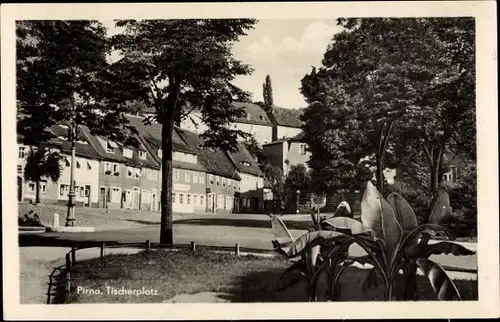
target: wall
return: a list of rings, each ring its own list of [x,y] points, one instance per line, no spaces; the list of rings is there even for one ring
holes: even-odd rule
[[[308,170],[307,162],[310,158],[310,152],[306,151],[305,154],[301,154],[301,145],[305,144],[298,142],[285,142],[284,146],[286,158],[284,159],[288,159],[289,163],[287,166],[285,163],[283,167],[285,175],[287,175],[292,165],[304,164]]]
[[[235,200],[235,194],[241,191],[240,182],[231,178],[229,178],[213,174],[207,174],[206,179],[206,188],[211,192],[207,192],[207,199],[206,212],[232,212],[234,208]]]
[[[159,178],[160,178],[158,169],[147,168],[143,168],[141,177],[140,181],[141,195],[141,204],[140,209],[152,211],[160,211],[160,197]]]
[[[277,126],[277,138],[279,139],[283,139],[281,138],[286,137],[288,138],[293,137],[301,133],[303,129],[299,128],[282,126]]]
[[[257,142],[261,145],[268,143],[272,141],[272,127],[270,126],[251,124],[238,122],[236,123],[232,123],[231,126],[233,129],[237,129],[250,134],[254,136]]]
[[[75,188],[75,202],[78,204],[89,205],[89,201],[92,206],[96,206],[98,202],[99,192],[99,170],[100,166],[99,161],[77,156],[75,159],[75,170],[74,174]],[[71,160],[71,156],[67,154],[63,154],[63,158],[61,163],[62,167],[62,173],[57,186],[57,199],[59,203],[66,203],[68,199],[71,172],[71,168],[70,164]]]
[[[172,201],[173,211],[183,213],[204,212],[206,207],[206,173],[199,171],[177,168],[173,168],[173,186]]]
[[[284,165],[285,156],[284,151],[284,142],[280,141],[279,142],[263,145],[262,150],[263,155],[266,157],[268,163],[283,169]]]
[[[264,212],[263,195],[263,191],[264,181],[263,177],[259,177],[251,174],[239,173],[241,180],[240,199],[239,212]]]
[[[207,127],[201,120],[201,113],[197,112],[191,112],[188,117],[187,117],[181,122],[180,126],[182,129],[186,129],[196,133],[200,134],[204,133],[207,128]]]
[[[272,141],[272,126],[261,125],[238,122],[230,123],[230,127],[233,129],[237,129],[250,134],[253,135],[259,144],[264,144],[268,143]],[[181,122],[181,128],[186,129],[199,134],[204,133],[207,127],[201,120],[201,114],[197,113],[191,113],[188,117]],[[199,126],[197,128],[194,122]]]

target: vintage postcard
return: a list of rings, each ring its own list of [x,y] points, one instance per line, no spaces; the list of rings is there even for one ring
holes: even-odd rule
[[[80,319],[334,319],[415,317],[438,318],[499,317],[498,129],[496,3],[492,1],[374,2],[82,4],[13,4],[1,6],[2,82],[2,178],[4,318],[9,320]]]

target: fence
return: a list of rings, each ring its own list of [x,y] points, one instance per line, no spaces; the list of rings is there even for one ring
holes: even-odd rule
[[[193,241],[189,244],[174,244],[170,245],[157,243],[152,243],[148,240],[142,243],[119,243],[107,244],[104,242],[91,242],[79,243],[72,246],[70,251],[65,255],[66,264],[59,267],[54,268],[49,277],[49,286],[47,296],[47,304],[51,304],[51,290],[54,285],[61,287],[60,283],[53,283],[54,273],[62,270],[64,278],[64,296],[58,299],[63,303],[70,303],[71,287],[71,277],[72,269],[77,261],[77,251],[92,248],[100,248],[100,258],[101,260],[105,255],[106,248],[131,248],[142,249],[148,251],[155,249],[167,249],[174,250],[189,249],[193,252],[197,250],[206,250],[216,252],[232,253],[236,256],[240,256],[246,254],[272,256],[280,255],[274,250],[270,250],[242,247],[237,243],[233,246],[224,246],[198,245]],[[477,274],[477,269],[468,269],[453,267],[442,265],[443,269],[447,271]]]
[[[232,246],[197,245],[193,240],[190,244],[174,244],[170,245],[157,243],[152,243],[148,240],[142,243],[117,243],[107,244],[104,242],[89,242],[74,244],[69,252],[65,256],[65,264],[61,266],[54,268],[49,277],[49,285],[47,295],[47,304],[51,304],[52,289],[54,286],[61,287],[60,283],[53,281],[54,275],[57,271],[61,272],[64,277],[64,296],[57,299],[64,303],[70,303],[71,285],[71,276],[72,270],[77,261],[77,252],[81,250],[95,248],[101,249],[99,258],[102,259],[106,254],[106,249],[115,248],[134,248],[149,251],[155,249],[166,249],[173,250],[190,249],[191,251],[202,250],[217,252],[233,253],[236,257],[246,254],[270,256],[274,256],[278,254],[273,250],[265,250],[246,247],[240,247],[239,242]]]

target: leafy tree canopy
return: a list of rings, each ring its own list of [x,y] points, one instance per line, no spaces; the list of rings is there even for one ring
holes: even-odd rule
[[[321,67],[313,70],[303,78],[301,90],[310,106],[303,115],[305,137],[313,153],[309,166],[321,172],[327,172],[325,163],[339,162],[331,166],[337,175],[344,173],[350,179],[356,174],[361,160],[375,153],[381,120],[385,118],[396,120],[388,148],[390,163],[402,164],[418,152],[424,151],[430,167],[433,187],[437,186],[444,148],[461,149],[475,155],[475,41],[474,18],[429,18],[421,19],[369,18],[365,19],[339,19],[338,23],[344,30],[335,35],[324,56]]]
[[[16,22],[17,46],[16,50],[18,121],[17,127],[18,133],[23,135],[26,144],[38,146],[48,141],[52,136],[48,128],[53,125],[68,122],[74,115],[78,124],[87,125],[92,133],[108,136],[117,141],[124,141],[131,130],[127,125],[121,105],[109,100],[112,87],[106,56],[110,50],[105,28],[98,21],[84,20],[37,20],[35,21],[20,21]]]

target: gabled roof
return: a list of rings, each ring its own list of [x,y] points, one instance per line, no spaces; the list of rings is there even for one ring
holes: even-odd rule
[[[239,151],[235,153],[228,152],[229,157],[230,157],[234,164],[240,172],[249,174],[257,176],[262,176],[263,174],[259,166],[255,160],[246,148],[244,144],[238,143]]]
[[[225,152],[219,149],[202,148],[204,142],[200,136],[193,132],[176,127],[175,129],[185,141],[189,147],[197,152],[199,162],[204,166],[207,172],[218,175],[238,180],[242,180],[237,173],[236,168]]]
[[[155,169],[159,169],[160,167],[159,163],[153,157],[146,147],[136,135],[135,137],[139,143],[139,147],[124,146],[124,144],[118,143],[114,143],[115,148],[113,153],[108,153],[101,143],[107,144],[108,139],[104,137],[90,135],[90,133],[88,130],[88,138],[90,143],[101,157],[104,160],[123,163],[129,166],[138,167],[146,167]],[[131,158],[123,156],[123,149],[125,148],[132,150],[132,156]],[[146,160],[141,159],[139,156],[139,151],[144,151],[147,153]]]
[[[300,128],[301,126],[301,122],[299,118],[302,113],[302,109],[291,109],[274,106],[272,112],[275,118],[278,125],[282,126]]]
[[[238,118],[235,118],[235,122],[267,126],[272,127],[272,123],[267,114],[259,105],[252,103],[247,103],[235,102],[233,106],[245,108],[246,116]]]
[[[134,126],[142,137],[148,142],[155,151],[154,155],[157,155],[157,151],[161,148],[161,142],[162,138],[161,129],[161,124],[155,123],[145,125],[142,118],[138,117],[130,116],[126,116],[132,126]],[[173,151],[183,152],[190,153],[196,153],[188,146],[186,144],[176,131],[173,131]]]

